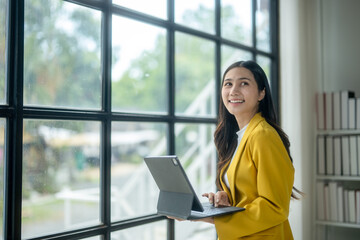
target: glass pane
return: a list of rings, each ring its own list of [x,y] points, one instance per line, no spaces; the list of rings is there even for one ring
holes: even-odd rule
[[[235,48],[228,46],[222,45],[221,50],[221,69],[223,74],[224,72],[228,66],[237,61],[241,61],[252,60],[252,54],[251,52]]]
[[[0,239],[3,239],[3,235],[4,231],[3,226],[3,215],[4,211],[3,207],[4,199],[4,152],[5,132],[5,124],[6,120],[4,119],[0,119],[0,205]]]
[[[227,38],[227,39],[241,43],[245,45],[252,46],[252,0],[221,0],[221,31],[222,37]]]
[[[23,155],[23,173],[22,236],[29,237],[87,226],[99,223],[99,213],[100,159],[100,123],[96,122],[72,121],[30,120],[24,120]]]
[[[175,21],[181,24],[192,28],[210,33],[215,33],[215,0],[195,0],[189,1],[179,0],[175,0]]]
[[[112,77],[112,106],[114,111],[131,112],[150,112],[165,113],[167,110],[167,92],[166,69],[167,65],[166,60],[166,30],[161,28],[131,20],[121,17],[113,16],[113,43],[112,52],[113,56]]]
[[[7,32],[6,28],[7,16],[7,0],[0,0],[0,104],[4,104],[6,102],[5,95],[5,84],[6,54],[5,56],[6,50],[6,36]]]
[[[215,130],[215,124],[176,124],[175,126],[176,152],[193,186],[195,191],[199,197],[201,202],[206,202],[207,198],[202,198],[201,194],[205,192],[216,191],[215,181],[216,175],[216,153],[213,141],[213,134]],[[216,234],[214,226],[209,224],[199,222],[197,223],[185,221],[187,222],[176,222],[176,240],[199,239],[215,239]]]
[[[130,0],[132,1],[126,0],[113,0],[113,3],[124,7],[128,8],[154,16],[159,18],[166,19],[167,19],[167,0],[153,0],[149,1],[139,0]]]
[[[268,0],[257,0],[256,19],[256,34],[257,48],[261,50],[268,51],[270,51],[270,1]]]
[[[112,125],[112,134],[111,143],[112,152],[111,167],[111,192],[112,198],[111,200],[112,220],[124,219],[143,215],[156,213],[157,202],[159,191],[157,186],[145,164],[143,158],[149,155],[163,155],[167,153],[167,125],[159,123],[114,122]],[[135,239],[143,239],[141,238],[132,238]]]
[[[175,37],[175,111],[177,115],[198,116],[216,116],[215,97],[215,46],[214,42],[206,40],[186,34],[176,32]]]
[[[81,238],[81,240],[101,240],[104,238],[101,236],[93,236],[95,237]]]
[[[263,56],[257,55],[257,63],[261,66],[265,73],[268,79],[270,87],[271,85],[271,59],[267,57]]]
[[[116,240],[134,240],[138,239],[151,240],[166,240],[167,238],[167,221],[158,221],[160,222],[156,222],[135,227],[125,229],[120,231],[114,232],[111,233],[111,239]]]
[[[58,107],[101,109],[101,39],[100,35],[101,29],[101,12],[63,1],[57,0],[26,0],[25,5],[24,54],[24,104]]]

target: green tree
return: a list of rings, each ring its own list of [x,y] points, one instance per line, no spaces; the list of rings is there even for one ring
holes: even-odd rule
[[[91,10],[61,1],[50,1],[28,0],[25,7],[24,76],[24,103],[37,105],[88,108],[100,108],[101,99],[100,42],[100,18]]]

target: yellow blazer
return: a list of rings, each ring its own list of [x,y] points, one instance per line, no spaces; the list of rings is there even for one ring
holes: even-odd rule
[[[244,207],[245,211],[214,218],[217,233],[220,240],[244,239],[281,240],[289,240],[293,239],[292,233],[288,220],[289,208],[294,178],[294,169],[291,161],[279,135],[273,127],[267,123],[260,113],[257,113],[251,120],[245,132],[238,149],[230,166],[225,166],[221,172],[221,185],[228,195],[230,202],[233,206]],[[222,180],[226,170],[229,182],[230,190]]]

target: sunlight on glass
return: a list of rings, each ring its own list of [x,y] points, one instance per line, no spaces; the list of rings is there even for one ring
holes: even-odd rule
[[[5,157],[4,159],[5,154],[4,150],[5,134],[5,124],[6,120],[4,119],[0,119],[0,205],[0,239],[3,239],[3,234],[4,232],[3,225],[4,207],[3,209],[4,199],[4,163]]]
[[[168,152],[167,139],[167,128],[166,124],[158,123],[112,122],[111,145],[112,152],[111,167],[111,214],[112,220],[126,219],[143,215],[156,213],[157,202],[159,191],[149,171],[144,163],[144,156],[164,155]],[[131,239],[143,239],[134,237]]]
[[[31,237],[94,225],[99,223],[100,197],[99,198],[100,186],[100,122],[70,121],[32,120],[24,120],[23,150],[23,174],[22,205],[22,237]]]
[[[246,45],[251,46],[253,45],[252,40],[252,0],[221,0],[221,28],[222,32],[221,33],[222,37]]]
[[[166,30],[161,28],[131,20],[121,17],[113,16],[113,29],[112,52],[113,56],[112,67],[112,107],[114,111],[129,112],[147,112],[166,113],[167,109],[167,92],[166,69],[167,65],[166,60]]]
[[[7,9],[7,0],[0,0],[0,104],[2,104],[6,102],[5,95],[5,89],[6,83],[5,85],[6,78],[5,74],[6,64],[6,54],[5,56],[6,50],[6,37],[7,33],[6,29]]]
[[[216,174],[216,160],[217,160],[213,136],[215,129],[215,124],[175,124],[175,141],[176,152],[182,164],[191,183],[201,202],[207,202],[206,198],[201,197],[201,194],[207,192],[215,192],[216,190],[215,182]],[[206,223],[180,222],[182,223],[176,222],[176,230],[175,232],[177,240],[198,239],[215,239],[216,234],[214,227]]]
[[[146,14],[154,16],[159,18],[166,19],[167,17],[167,0],[150,0],[152,1],[146,0],[130,0],[132,1],[126,0],[113,0],[113,3],[120,6],[132,9],[136,11],[142,12]]]
[[[222,45],[221,50],[222,54],[221,55],[221,72],[224,73],[224,72],[227,68],[229,66],[233,63],[239,61],[243,61],[252,60],[252,53],[248,51],[235,48],[228,46]]]
[[[195,0],[189,1],[179,0],[175,0],[175,20],[176,22],[186,26],[192,28],[210,33],[215,33],[215,0]]]
[[[185,34],[177,32],[175,34],[175,94],[175,111],[177,115],[196,116],[216,116],[215,97],[215,43],[211,41]]]
[[[56,107],[101,109],[101,39],[100,35],[101,29],[101,12],[88,8],[63,1],[33,0],[26,0],[25,6],[24,49],[24,104]]]
[[[257,55],[257,63],[261,66],[265,73],[268,79],[270,87],[271,85],[271,59],[267,57],[259,55]]]
[[[167,221],[158,221],[160,222],[156,222],[142,225],[135,227],[125,229],[120,231],[116,231],[111,233],[111,239],[132,240],[138,240],[142,239],[147,240],[164,240],[168,239],[167,236]]]
[[[256,19],[256,32],[257,48],[261,50],[269,52],[271,50],[270,47],[270,1],[268,0],[257,0]]]

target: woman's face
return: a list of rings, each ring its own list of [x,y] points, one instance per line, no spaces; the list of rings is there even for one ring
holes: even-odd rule
[[[265,95],[265,90],[259,91],[258,86],[254,77],[251,71],[243,67],[237,67],[232,69],[227,72],[224,78],[222,89],[222,99],[225,106],[228,111],[235,116],[236,119],[247,119],[249,120],[257,113],[258,109],[259,101],[263,99]]]

